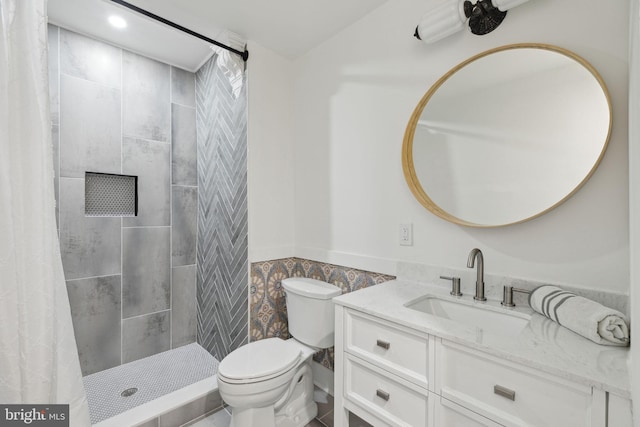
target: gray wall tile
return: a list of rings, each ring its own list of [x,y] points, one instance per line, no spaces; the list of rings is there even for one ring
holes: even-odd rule
[[[196,265],[173,268],[172,272],[172,349],[190,343],[196,342]]]
[[[61,252],[66,280],[73,279],[120,274],[121,268],[121,218],[93,217],[84,217],[84,179],[60,178],[60,236]]]
[[[196,250],[197,180],[195,104],[195,75],[52,25],[48,25],[50,94],[57,211],[64,271],[73,295],[76,314],[87,319],[77,320],[78,344],[83,346],[83,373],[94,372],[167,349],[172,344],[177,347],[195,341],[196,319],[195,274]],[[86,171],[135,175],[139,177],[139,216],[134,218],[84,217],[84,175]],[[99,291],[101,276],[120,276],[117,307],[107,313],[101,311],[107,304],[107,294]],[[118,341],[117,345],[98,346],[107,324],[114,323],[109,331],[120,335],[103,338]],[[192,187],[173,190],[171,176],[176,183]],[[119,361],[124,343],[127,347],[125,360]],[[175,234],[175,251],[171,251],[172,229]],[[181,268],[170,269],[173,260]],[[171,280],[176,290],[172,300]],[[128,322],[121,329],[122,317]],[[177,216],[172,227],[172,215]],[[113,315],[116,320],[104,320]],[[172,196],[177,202],[172,206]]]
[[[170,227],[154,227],[152,228],[123,228],[123,318],[142,315],[168,309],[170,304]]]
[[[197,148],[196,125],[196,113],[195,108],[190,108],[175,104],[171,104],[171,109],[172,131],[171,129],[172,141],[172,180],[173,184],[186,185],[197,185]]]
[[[171,101],[186,106],[195,107],[195,75],[192,73],[175,67],[171,67]]]
[[[170,311],[165,311],[123,320],[123,358],[122,362],[126,363],[156,354],[170,349]]]
[[[76,78],[62,75],[61,80],[61,177],[84,177],[84,171],[112,173],[120,173],[121,163],[121,118],[120,91]]]
[[[169,104],[170,96],[170,73],[168,65],[129,52],[123,51],[123,127],[124,135],[139,138],[160,141],[169,141],[170,133],[170,108]]]
[[[198,189],[194,187],[172,186],[172,220],[173,224],[172,243],[172,266],[191,265],[196,263],[197,226],[198,194]]]
[[[60,69],[61,73],[115,88],[121,89],[121,49],[61,28],[60,33]]]
[[[51,119],[54,125],[59,125],[59,31],[58,27],[50,24],[48,24],[48,60],[50,107]]]
[[[138,217],[124,218],[123,223],[124,227],[137,226],[169,226],[171,221],[170,214],[170,193],[171,189],[170,178],[170,144],[130,138],[123,138],[123,164],[122,169],[124,174],[138,176]]]
[[[83,375],[90,374],[119,365],[121,360],[121,276],[105,276],[102,277],[67,281],[67,287],[79,357]]]

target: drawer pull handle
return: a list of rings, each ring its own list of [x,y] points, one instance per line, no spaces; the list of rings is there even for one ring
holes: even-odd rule
[[[511,400],[515,402],[515,396],[516,392],[514,391],[499,385],[495,385],[494,388],[494,393],[501,396]]]
[[[377,389],[376,391],[376,395],[382,399],[386,401],[388,401],[390,397],[390,394],[380,389]]]
[[[379,339],[377,341],[377,346],[378,346],[386,350],[388,350],[390,347],[390,343]]]

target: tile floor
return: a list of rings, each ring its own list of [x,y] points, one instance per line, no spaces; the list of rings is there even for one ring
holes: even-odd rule
[[[304,427],[333,427],[333,397],[320,389],[316,388],[314,395],[314,399],[318,405],[318,417]],[[191,427],[229,427],[231,419],[228,407],[224,409],[204,417],[188,425]],[[350,418],[350,427],[372,427],[372,426],[351,413]]]

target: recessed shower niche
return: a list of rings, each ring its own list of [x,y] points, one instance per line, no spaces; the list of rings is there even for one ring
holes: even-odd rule
[[[133,217],[137,216],[138,210],[138,177],[136,176],[85,172],[85,215],[93,217]]]

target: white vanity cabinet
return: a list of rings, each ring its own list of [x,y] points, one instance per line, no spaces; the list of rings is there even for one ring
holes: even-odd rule
[[[521,366],[464,346],[441,340],[436,343],[436,392],[445,399],[505,426],[551,426],[574,427],[605,426],[605,393],[594,390],[590,387],[557,378],[536,370]]]
[[[434,422],[430,426],[480,427],[502,427],[502,425],[494,421],[453,402],[437,395],[434,407]]]
[[[349,354],[380,367],[425,389],[429,389],[430,368],[434,353],[433,339],[429,336],[395,324],[390,322],[386,322],[353,310],[344,310],[344,350]]]
[[[370,416],[374,419],[373,425],[428,426],[430,399],[426,390],[410,382],[403,380],[399,377],[380,370],[377,366],[366,362],[351,355],[347,355],[344,362],[344,393],[350,404],[357,406],[358,410],[351,411],[357,414],[367,413],[361,417],[371,422]]]
[[[606,392],[588,386],[557,378],[547,374],[408,327],[381,319],[341,305],[336,305],[335,366],[335,427],[348,426],[348,410],[375,426],[446,427],[497,426],[606,427]]]
[[[434,357],[433,337],[356,311],[336,306],[336,353],[335,398],[341,401],[336,407],[342,406],[340,413],[335,415],[334,425],[343,426],[348,425],[347,409],[374,425],[412,426],[431,426],[430,418],[433,404],[429,392],[432,365],[429,361]]]

